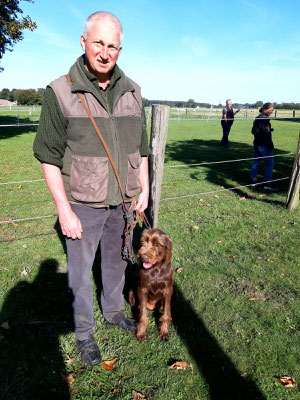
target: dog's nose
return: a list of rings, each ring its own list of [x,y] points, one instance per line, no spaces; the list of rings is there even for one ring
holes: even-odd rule
[[[148,257],[146,254],[141,254],[140,258],[143,262],[147,262],[149,258]]]

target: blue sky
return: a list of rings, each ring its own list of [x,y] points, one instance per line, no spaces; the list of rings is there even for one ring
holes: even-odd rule
[[[95,11],[104,10],[114,13],[121,21],[124,31],[123,50],[118,63],[128,76],[141,85],[143,96],[149,99],[170,100],[187,100],[191,98],[198,102],[224,103],[227,97],[238,103],[261,101],[292,102],[300,102],[300,31],[299,26],[300,4],[299,0],[275,0],[271,1],[245,0],[184,0],[115,0],[111,1],[75,0],[35,0],[34,4],[21,1],[20,6],[37,24],[38,28],[33,32],[24,32],[24,39],[15,46],[13,52],[6,52],[0,64],[6,69],[0,75],[0,88],[33,88],[44,87],[52,80],[68,72],[69,68],[81,53],[79,41],[86,17]]]

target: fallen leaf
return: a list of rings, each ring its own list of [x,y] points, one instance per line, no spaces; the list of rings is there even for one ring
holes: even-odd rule
[[[198,228],[199,230],[199,227],[195,225],[194,227],[193,225],[193,229],[197,230]]]
[[[214,195],[214,198],[219,198],[219,196],[218,195]]]
[[[292,377],[284,376],[278,378],[281,383],[286,387],[294,387],[296,386],[296,382],[295,381]]]
[[[246,197],[241,197],[240,200],[244,201],[245,199],[246,201]]]
[[[27,248],[29,247],[25,244],[21,247],[26,248]]]
[[[254,297],[250,298],[248,298],[248,301],[253,301],[257,299]]]
[[[75,371],[72,372],[66,375],[62,375],[61,373],[62,380],[67,383],[71,384],[75,381],[74,377]]]
[[[282,229],[286,229],[286,226],[282,226]]]
[[[254,193],[248,193],[248,196],[251,197],[256,197],[256,194]]]
[[[22,187],[22,185],[20,185],[19,184],[18,189],[21,189]]]
[[[177,361],[169,367],[169,369],[184,370],[186,370],[187,366],[186,362],[184,361]]]
[[[221,244],[223,242],[221,241],[217,241],[218,244]]]
[[[233,255],[232,258],[234,259],[238,256],[235,255]]]
[[[65,361],[65,365],[67,366],[71,365],[74,361],[74,359],[70,358],[68,354],[67,356],[67,359]]]
[[[1,324],[2,329],[3,328],[7,330],[10,329],[10,326],[8,322],[7,321]]]
[[[146,396],[143,394],[134,390],[132,390],[132,396],[131,400],[135,400],[146,399]]]
[[[259,194],[259,197],[265,197],[267,195],[265,194]]]
[[[114,360],[107,361],[103,361],[102,366],[104,369],[108,370],[112,370],[114,367],[115,362],[116,364],[117,358],[112,359]]]
[[[207,207],[211,207],[211,204],[209,203],[206,204]]]
[[[27,276],[28,274],[28,273],[25,268],[21,273],[22,276]]]
[[[202,202],[205,200],[201,199],[198,201]]]
[[[183,268],[180,268],[176,270],[177,273],[181,273],[183,270]]]
[[[3,268],[4,271],[8,271],[8,268],[4,267]]]

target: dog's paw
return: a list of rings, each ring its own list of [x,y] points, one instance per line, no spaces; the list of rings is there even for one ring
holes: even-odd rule
[[[137,334],[136,336],[138,341],[141,342],[145,340],[146,338],[146,334]]]
[[[160,335],[161,340],[166,341],[168,341],[169,337],[169,332],[161,332]]]

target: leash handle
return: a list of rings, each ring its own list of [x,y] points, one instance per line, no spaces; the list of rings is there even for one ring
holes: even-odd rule
[[[108,148],[100,132],[99,128],[98,128],[92,115],[81,94],[77,92],[78,93],[76,93],[80,100],[92,123],[96,131],[105,150],[109,159],[116,177],[120,190],[123,202],[123,206],[125,211],[128,212],[132,209],[134,202],[135,198],[134,196],[129,207],[128,209],[125,202],[125,199],[117,171],[115,165],[111,156]],[[65,75],[71,86],[73,85],[70,76],[67,74]]]

